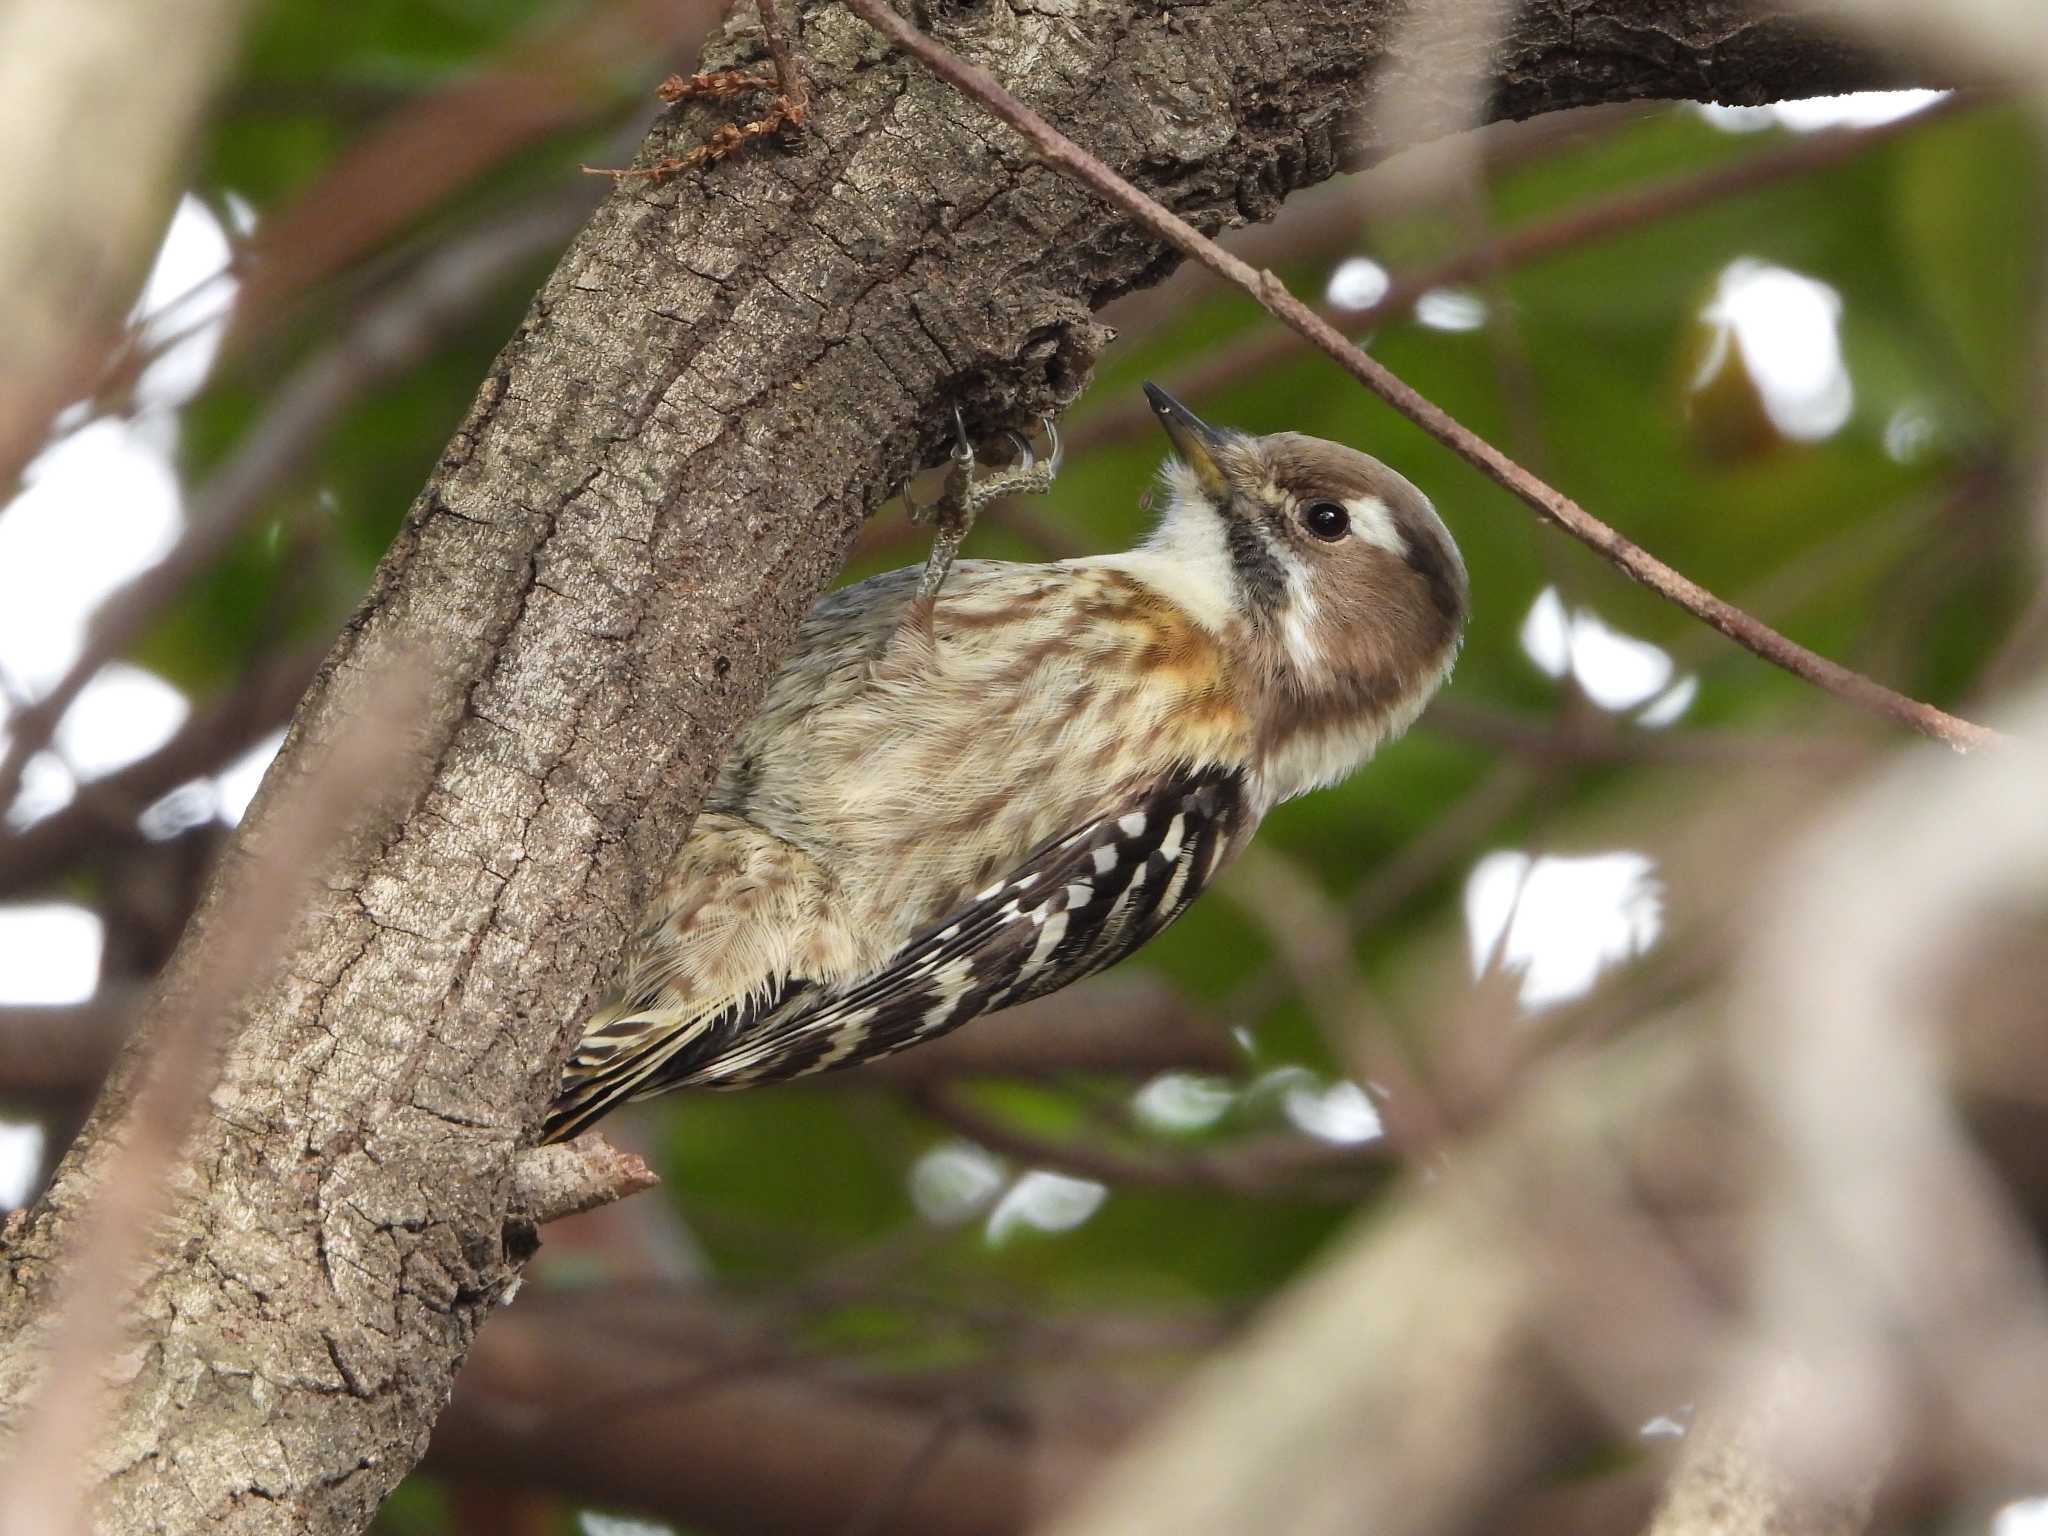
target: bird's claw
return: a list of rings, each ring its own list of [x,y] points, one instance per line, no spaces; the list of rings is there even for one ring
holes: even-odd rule
[[[1064,450],[1053,417],[1043,414],[1040,418],[1041,427],[1047,439],[1049,451],[1042,474],[1048,483],[1057,476],[1063,463]],[[1017,431],[1008,431],[1005,435],[1017,450],[1018,462],[1014,467],[1021,474],[1037,475],[1039,460],[1029,440]]]
[[[951,454],[952,464],[939,501],[922,509],[905,497],[913,521],[932,521],[938,528],[919,589],[920,598],[935,598],[960,546],[982,506],[1011,495],[1042,493],[1050,488],[1063,463],[1063,449],[1051,416],[1040,417],[1048,442],[1049,456],[1041,462],[1027,438],[1013,431],[1005,433],[1020,455],[1016,463],[988,474],[977,474],[975,454],[959,406],[953,408],[956,442]]]
[[[1017,461],[1001,469],[975,477],[962,493],[962,502],[970,517],[990,502],[1014,495],[1039,494],[1050,489],[1061,467],[1062,453],[1059,437],[1049,415],[1040,417],[1048,442],[1049,455],[1042,460],[1025,434],[1009,431],[1004,434],[1016,450]]]

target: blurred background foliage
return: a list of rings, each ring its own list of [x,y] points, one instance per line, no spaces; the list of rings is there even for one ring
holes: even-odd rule
[[[772,1313],[776,1358],[911,1390],[922,1379],[966,1413],[1025,1414],[1087,1394],[1112,1425],[1360,1219],[1405,1160],[1398,1075],[1429,1079],[1437,1019],[1493,1000],[1493,1029],[1530,1028],[1513,979],[1475,978],[1475,959],[1586,972],[1543,1006],[1565,1005],[1601,971],[1666,994],[1684,989],[1697,934],[1727,915],[1656,867],[1655,839],[1734,766],[1866,746],[1886,731],[1736,649],[1559,536],[1306,352],[1276,348],[1270,323],[1241,296],[1187,275],[1111,314],[1123,336],[1060,429],[1073,448],[1054,494],[985,522],[967,553],[1015,560],[1124,547],[1145,532],[1144,490],[1162,447],[1134,405],[1140,380],[1158,379],[1219,424],[1324,435],[1371,449],[1429,491],[1463,545],[1477,616],[1444,703],[1355,780],[1274,813],[1258,860],[1131,963],[1182,1032],[1151,1070],[850,1076],[740,1095],[668,1098],[617,1123],[659,1163],[663,1188],[546,1240],[532,1286],[562,1296],[658,1282],[730,1306],[744,1340]],[[1310,192],[1252,240],[1298,292],[1359,299],[1492,241],[1636,197],[1642,213],[1380,315],[1370,346],[1402,377],[1673,565],[1818,650],[1921,698],[1966,709],[2030,601],[2014,462],[2036,407],[2028,381],[2042,225],[2037,140],[1998,103],[1942,103],[1900,122],[1655,105],[1482,130],[1468,138],[1469,171],[1416,190],[1393,166]],[[129,657],[197,700],[234,690],[258,662],[326,640],[346,614],[578,214],[604,187],[578,167],[624,163],[658,78],[687,51],[592,44],[554,73],[581,7],[491,0],[326,5],[274,0],[219,105],[190,185],[241,253],[297,274],[228,332],[212,374],[176,411],[177,471],[190,491],[261,431],[284,383],[450,248],[513,213],[559,213],[565,234],[446,303],[406,364],[364,381],[210,568],[163,608]],[[430,1462],[379,1518],[382,1531],[607,1529],[584,1487],[477,1516]],[[1608,867],[1611,878],[1550,892],[1551,917],[1516,940],[1483,868],[1537,899],[1536,868]],[[871,522],[847,579],[920,558],[899,502]],[[104,863],[81,859],[12,888],[106,912]],[[1673,212],[1652,207],[1662,190],[1781,160],[1787,167]],[[1329,1156],[1246,1178],[1234,1155],[1306,1142]],[[64,1123],[48,1099],[0,1086],[8,1118]],[[1265,358],[1219,379],[1215,360],[1264,346]],[[436,136],[449,123],[479,138],[456,152]],[[130,408],[117,379],[97,408]]]

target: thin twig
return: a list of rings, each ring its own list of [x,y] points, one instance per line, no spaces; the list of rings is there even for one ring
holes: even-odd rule
[[[808,113],[808,97],[801,70],[797,62],[776,0],[756,0],[766,44],[772,60],[788,124],[800,129]]]
[[[1243,1137],[1225,1146],[1153,1155],[1101,1142],[1044,1138],[982,1111],[956,1093],[934,1086],[916,1085],[909,1096],[917,1108],[986,1149],[1030,1166],[1043,1167],[1119,1187],[1217,1189],[1245,1195],[1273,1195],[1313,1198],[1327,1190],[1343,1199],[1355,1196],[1359,1179],[1379,1176],[1389,1165],[1391,1149],[1385,1140],[1344,1143],[1284,1132]]]
[[[1449,806],[1433,810],[1427,824],[1408,843],[1374,868],[1351,892],[1346,903],[1346,917],[1354,932],[1364,935],[1395,916],[1417,895],[1446,877],[1502,824],[1519,815],[1550,781],[1545,766],[1509,759],[1496,763],[1489,773]],[[1233,1010],[1247,1005],[1243,988],[1226,1005],[1225,1017],[1240,1017]]]
[[[1433,702],[1419,725],[1451,737],[1540,759],[1587,763],[1815,763],[1851,766],[1870,755],[1869,743],[1854,736],[1713,729],[1662,729],[1634,726],[1624,718],[1598,711],[1570,720],[1555,714],[1533,714],[1442,698]]]
[[[1424,1155],[1442,1141],[1445,1125],[1432,1096],[1399,1050],[1400,1036],[1355,959],[1353,930],[1343,909],[1300,862],[1270,843],[1256,842],[1242,851],[1222,879],[1219,892],[1267,939],[1275,970],[1309,1015],[1330,1054],[1357,1082],[1377,1085],[1387,1138],[1402,1156]]]
[[[1240,288],[1400,413],[1560,529],[1572,535],[1628,575],[1769,662],[1843,699],[1963,750],[1998,743],[1997,733],[1915,700],[1816,654],[1723,600],[1635,544],[1461,424],[1352,343],[1268,271],[1257,271],[1225,250],[1068,139],[1002,87],[986,69],[958,57],[909,25],[881,0],[847,0],[854,13],[1028,140],[1046,164],[1096,193],[1178,250]]]
[[[285,725],[316,672],[327,648],[325,644],[285,654],[251,668],[228,692],[199,706],[172,738],[150,755],[101,778],[83,782],[71,804],[0,840],[0,898],[46,885],[82,858],[110,848],[125,848],[142,836],[134,821],[137,813],[181,785],[217,772],[266,736]]]
[[[898,1530],[903,1509],[930,1468],[974,1417],[976,1407],[969,1401],[957,1398],[941,1405],[932,1427],[891,1481],[876,1491],[865,1505],[855,1510],[841,1529],[840,1536],[870,1536]]]
[[[1386,293],[1362,308],[1323,305],[1318,312],[1349,336],[1366,335],[1412,306],[1423,294],[1490,274],[1504,274],[1615,235],[1787,179],[1830,169],[1893,139],[1986,104],[1993,97],[1959,95],[1919,113],[1870,127],[1824,131],[1698,174],[1670,178],[1525,223],[1422,266],[1391,275]],[[1261,331],[1221,348],[1196,366],[1168,379],[1176,394],[1191,401],[1301,354],[1305,339],[1291,332]],[[1070,446],[1075,451],[1149,431],[1156,419],[1145,401],[1135,400],[1092,413],[1076,423]]]

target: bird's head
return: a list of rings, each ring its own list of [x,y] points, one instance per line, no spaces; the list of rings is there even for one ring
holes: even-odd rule
[[[1226,617],[1257,674],[1262,743],[1279,798],[1343,776],[1382,740],[1405,729],[1447,675],[1468,613],[1468,579],[1457,546],[1425,495],[1389,466],[1353,448],[1292,432],[1258,436],[1208,426],[1161,389],[1147,383],[1146,393],[1175,450],[1162,472],[1168,503],[1148,549],[1189,563],[1189,576],[1211,592],[1210,614]]]

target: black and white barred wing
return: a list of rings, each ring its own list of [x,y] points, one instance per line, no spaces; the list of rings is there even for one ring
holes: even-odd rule
[[[587,1035],[569,1060],[562,1090],[547,1118],[545,1140],[572,1137],[618,1104],[683,1087],[737,1088],[845,1066],[907,1048],[985,1013],[1051,992],[1127,956],[1181,915],[1250,830],[1240,774],[1206,768],[1184,771],[1139,788],[1075,831],[1042,844],[1008,875],[912,939],[873,974],[827,986],[802,977],[783,978],[759,996],[717,1004],[688,1019],[622,1009]]]
[[[772,1021],[778,1014],[799,1009],[804,999],[818,990],[814,982],[791,977],[759,996],[710,1006],[694,1016],[676,1017],[650,1006],[641,1011],[619,1006],[607,1011],[577,1045],[565,1064],[562,1086],[548,1111],[541,1140],[548,1143],[570,1139],[621,1104],[653,1096],[698,1080],[693,1066]]]
[[[751,1028],[706,1032],[672,1081],[714,1087],[739,1087],[849,1065],[926,1041],[978,1015],[1049,993],[1127,956],[1178,917],[1205,887],[1248,829],[1242,775],[1221,769],[1182,771],[1143,788],[1078,830],[1040,845],[1017,869],[905,944],[875,973],[823,990]]]

